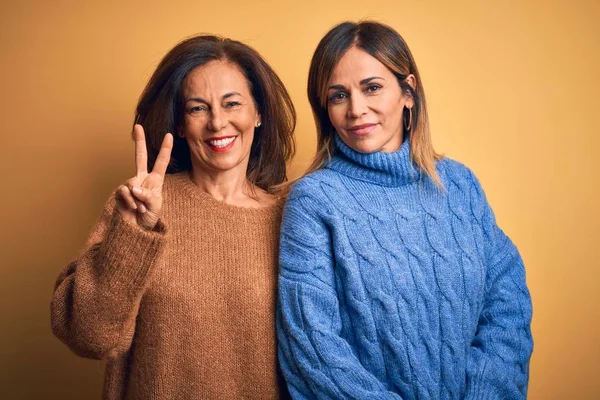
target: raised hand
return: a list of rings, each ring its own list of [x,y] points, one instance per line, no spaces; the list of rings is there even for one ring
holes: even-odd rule
[[[159,220],[163,202],[162,190],[165,174],[168,166],[173,145],[173,134],[167,133],[164,138],[152,171],[148,174],[147,167],[147,151],[144,131],[142,125],[136,124],[134,128],[135,148],[136,176],[128,180],[122,185],[118,187],[115,193],[117,210],[125,220],[149,230],[153,229]]]

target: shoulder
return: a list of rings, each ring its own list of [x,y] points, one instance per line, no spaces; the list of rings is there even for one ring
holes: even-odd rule
[[[339,203],[338,193],[340,193],[339,186],[340,184],[337,172],[326,169],[321,169],[304,176],[293,183],[291,187],[285,203],[283,215],[284,221],[291,219],[306,220],[323,220],[332,213],[332,204]]]
[[[449,179],[471,179],[474,175],[471,169],[464,164],[458,161],[448,157],[444,157],[444,158],[438,161],[436,165],[436,169],[440,175]]]
[[[445,187],[449,190],[451,186],[456,186],[460,188],[465,188],[474,189],[481,192],[481,184],[473,171],[463,163],[448,157],[445,157],[437,162],[436,167],[438,173]]]
[[[447,157],[437,163],[436,168],[439,174],[449,199],[450,204],[454,206],[468,207],[475,216],[482,216],[489,207],[485,193],[479,180],[473,171],[468,167],[462,163]]]
[[[186,171],[179,172],[170,174],[166,174],[164,178],[163,190],[170,192],[179,189],[181,189],[186,181],[189,181],[189,173]]]
[[[288,197],[288,201],[294,199],[305,197],[311,198],[315,200],[323,199],[327,196],[326,192],[334,191],[334,189],[339,183],[339,173],[325,168],[306,175],[296,181],[292,186]]]
[[[437,163],[437,169],[447,194],[450,207],[457,209],[464,209],[469,210],[470,214],[478,221],[482,221],[485,215],[489,215],[491,210],[486,195],[480,182],[473,171],[465,165],[459,162],[449,158],[444,158]]]
[[[191,180],[190,173],[189,171],[180,171],[175,173],[166,174],[163,181],[162,192],[165,204],[173,205],[181,199],[202,199],[198,195],[197,188]]]

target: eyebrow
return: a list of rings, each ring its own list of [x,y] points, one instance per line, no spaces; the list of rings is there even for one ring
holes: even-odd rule
[[[378,79],[386,80],[384,78],[377,76],[373,76],[364,79],[360,81],[360,85],[363,85],[368,83],[373,80]],[[328,90],[333,89],[338,90],[342,90],[346,88],[342,85],[333,85],[329,87]]]
[[[186,100],[186,104],[191,101],[208,104],[208,101],[200,97],[191,97],[193,98],[189,98]],[[236,95],[243,97],[240,93],[236,92],[231,92],[222,96],[222,100],[232,97]]]

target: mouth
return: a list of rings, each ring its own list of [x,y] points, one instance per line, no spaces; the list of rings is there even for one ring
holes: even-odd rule
[[[234,144],[237,136],[226,136],[222,137],[212,138],[211,139],[204,141],[210,149],[215,152],[224,152],[230,149]]]
[[[365,123],[367,124],[356,125],[352,126],[347,130],[353,134],[361,136],[370,133],[377,125],[378,124],[370,123]]]

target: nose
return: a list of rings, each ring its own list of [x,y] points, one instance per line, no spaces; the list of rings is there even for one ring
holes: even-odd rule
[[[362,94],[355,94],[350,97],[350,100],[347,114],[349,118],[353,118],[354,119],[358,118],[367,113],[368,109],[366,100]]]
[[[227,124],[227,120],[225,115],[222,113],[220,109],[216,108],[214,108],[211,113],[209,121],[209,129],[215,132],[221,131]]]

